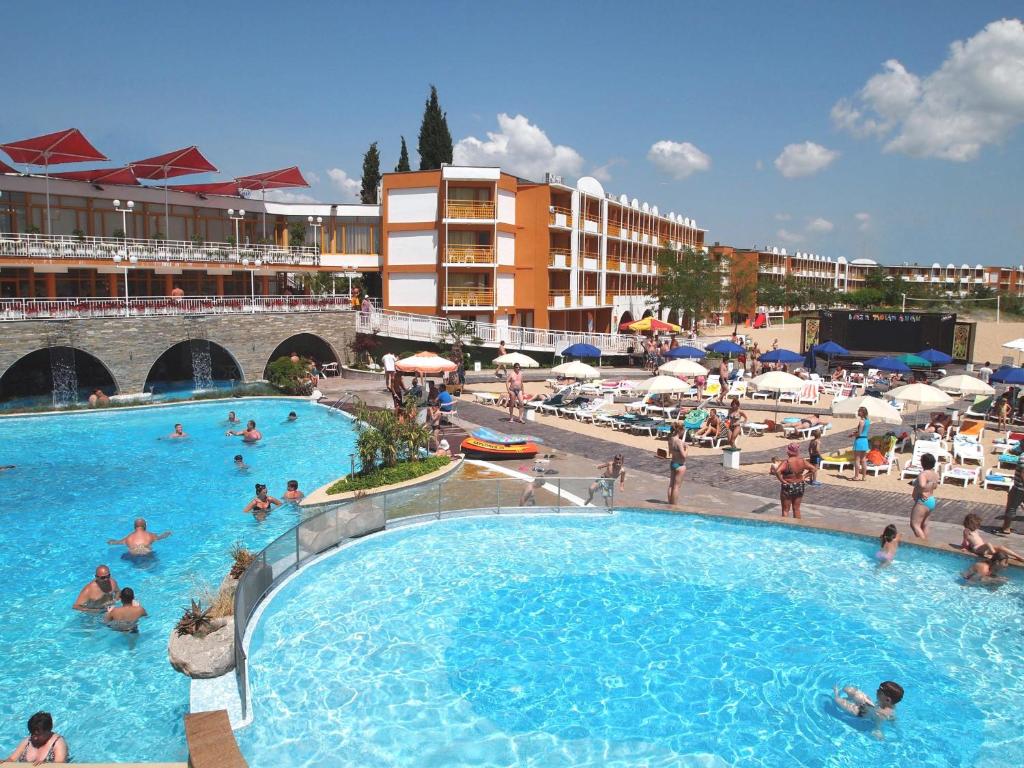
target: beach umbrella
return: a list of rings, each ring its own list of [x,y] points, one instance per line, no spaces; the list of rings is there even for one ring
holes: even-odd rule
[[[235,180],[240,188],[254,191],[258,189],[261,193],[261,200],[265,203],[265,190],[292,188],[309,188],[309,184],[302,175],[298,166],[291,166],[286,168],[261,173],[238,177]],[[262,232],[261,237],[266,238],[266,211],[265,206],[262,215]]]
[[[1024,350],[1024,338],[1020,338],[1007,342],[1002,345],[1005,348],[1012,349],[1018,351]]]
[[[911,370],[903,361],[893,357],[876,357],[868,360],[864,362],[864,366],[884,371],[905,373]]]
[[[795,363],[804,361],[804,356],[798,353],[785,349],[776,349],[761,354],[759,358],[760,362]]]
[[[894,388],[886,393],[887,397],[903,402],[916,404],[915,416],[922,408],[933,407],[945,407],[952,404],[953,400],[947,393],[931,385],[920,383],[915,383]]]
[[[706,352],[698,348],[691,346],[683,345],[670,350],[665,356],[672,359],[690,358],[699,359],[706,356]]]
[[[706,346],[706,350],[729,356],[734,355],[744,354],[746,350],[741,346],[728,340],[722,339]]]
[[[398,371],[426,374],[438,374],[455,371],[458,367],[456,363],[440,356],[433,352],[421,352],[397,361],[396,366]]]
[[[921,356],[910,353],[906,353],[896,357],[896,359],[911,367],[931,367],[931,362]]]
[[[897,409],[887,402],[879,398],[870,396],[859,396],[857,397],[843,399],[833,403],[831,411],[834,416],[857,416],[857,411],[862,407],[866,408],[870,420],[875,423],[882,424],[902,424],[902,415]]]
[[[995,388],[975,377],[964,374],[943,377],[931,383],[933,386],[947,392],[960,394],[964,396],[973,395],[989,395],[994,394]]]
[[[708,374],[708,369],[696,362],[690,359],[677,359],[667,362],[658,368],[659,373],[671,376],[702,376]]]
[[[831,340],[829,340],[812,347],[812,351],[817,354],[822,354],[831,357],[837,355],[848,355],[849,351],[845,348]]]
[[[776,393],[776,406],[775,413],[776,421],[778,420],[779,398],[782,392],[797,392],[804,386],[805,381],[794,375],[781,371],[772,371],[751,379],[751,383],[758,391],[767,391]]]
[[[1018,367],[1008,366],[1001,366],[990,376],[990,381],[1000,383],[1016,385],[1024,384],[1024,369]]]
[[[558,374],[567,378],[580,379],[595,379],[600,377],[600,372],[595,368],[580,361],[572,361],[558,365],[551,369],[552,373]]]
[[[952,362],[952,357],[944,352],[930,348],[928,348],[918,353],[918,356],[928,361],[933,364],[937,364],[944,365]]]
[[[562,350],[561,356],[566,357],[570,356],[583,358],[586,357],[592,357],[601,358],[601,350],[595,346],[583,343],[576,343]]]
[[[164,181],[164,201],[165,213],[164,228],[169,231],[169,209],[168,192],[166,183],[167,179],[179,176],[218,171],[205,157],[195,145],[181,149],[133,162],[129,164],[139,179],[160,180]],[[168,231],[165,235],[170,236]]]
[[[653,316],[649,316],[640,320],[620,325],[620,330],[628,330],[639,333],[656,332],[670,332],[675,333],[680,331],[680,326],[659,320]]]
[[[539,363],[532,358],[524,354],[517,352],[512,352],[496,357],[493,361],[494,364],[499,365],[511,366],[517,363],[523,368],[534,368],[539,367]]]
[[[689,385],[674,376],[664,375],[657,375],[641,382],[635,386],[635,390],[655,394],[680,393],[689,390]]]

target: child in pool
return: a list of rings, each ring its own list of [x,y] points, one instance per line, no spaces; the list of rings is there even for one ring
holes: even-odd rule
[[[895,707],[902,699],[905,693],[901,685],[891,681],[884,681],[879,685],[876,695],[877,703],[873,702],[865,693],[852,686],[846,686],[843,690],[847,698],[842,698],[837,685],[833,689],[833,699],[836,705],[846,712],[857,717],[870,717],[875,724],[875,729],[872,734],[878,738],[882,738],[881,725],[884,721],[895,719]]]
[[[901,538],[895,525],[889,524],[883,531],[880,537],[880,548],[875,554],[879,567],[886,566],[892,563],[899,546]]]
[[[979,530],[982,520],[977,514],[971,513],[966,516],[964,520],[963,540],[961,546],[967,551],[984,558],[990,558],[999,553],[1003,553],[1008,557],[1024,563],[1024,557],[1007,547],[992,544],[985,541]]]
[[[995,588],[1007,582],[1007,578],[998,574],[1009,565],[1009,558],[1004,552],[997,552],[989,559],[981,559],[977,561],[966,571],[961,575],[965,582],[965,586],[969,584],[977,583]]]

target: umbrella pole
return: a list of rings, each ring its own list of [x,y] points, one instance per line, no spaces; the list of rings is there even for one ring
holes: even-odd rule
[[[263,203],[262,218],[262,234],[261,239],[266,240],[266,221],[265,198],[265,186],[261,186],[261,202]]]
[[[48,235],[52,234],[51,223],[50,197],[49,186],[48,161],[48,153],[44,151],[44,171],[45,183],[46,205],[46,234]]]
[[[170,240],[168,193],[167,184],[167,166],[164,166],[164,179],[165,207],[165,223],[164,221],[165,237]]]

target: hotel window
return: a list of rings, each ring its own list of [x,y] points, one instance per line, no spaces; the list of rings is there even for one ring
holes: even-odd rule
[[[455,188],[449,188],[448,195],[449,199],[456,201],[475,201],[486,202],[490,200],[490,190],[487,188],[459,187]]]
[[[345,228],[345,242],[344,253],[351,254],[368,254],[372,253],[372,245],[371,226],[358,224],[348,224]]]

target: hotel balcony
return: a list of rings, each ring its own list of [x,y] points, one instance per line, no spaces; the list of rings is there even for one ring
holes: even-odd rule
[[[609,257],[606,263],[607,267],[607,271],[611,272],[615,272],[624,271],[625,267],[624,262],[618,259],[613,258]]]
[[[549,309],[563,309],[571,306],[571,297],[569,289],[555,289],[549,291],[549,300],[548,305]]]
[[[571,228],[573,223],[573,216],[569,209],[553,206],[549,210],[549,225],[562,228]]]
[[[476,308],[494,309],[494,289],[485,287],[475,288],[449,287],[446,291],[444,309]]]
[[[460,200],[453,200],[449,199],[446,204],[446,210],[445,219],[450,220],[493,221],[495,217],[495,205],[493,201]]]
[[[549,258],[548,263],[550,268],[555,269],[569,269],[571,265],[571,251],[568,249],[561,249],[551,248],[549,254]]]
[[[582,252],[580,255],[582,259],[582,267],[584,270],[597,271],[600,263],[599,254],[594,252]]]
[[[445,250],[445,266],[465,266],[490,265],[495,264],[495,250],[493,245],[472,245],[448,244]]]
[[[609,222],[607,229],[607,234],[612,237],[619,237],[621,232],[621,228],[619,224]]]

